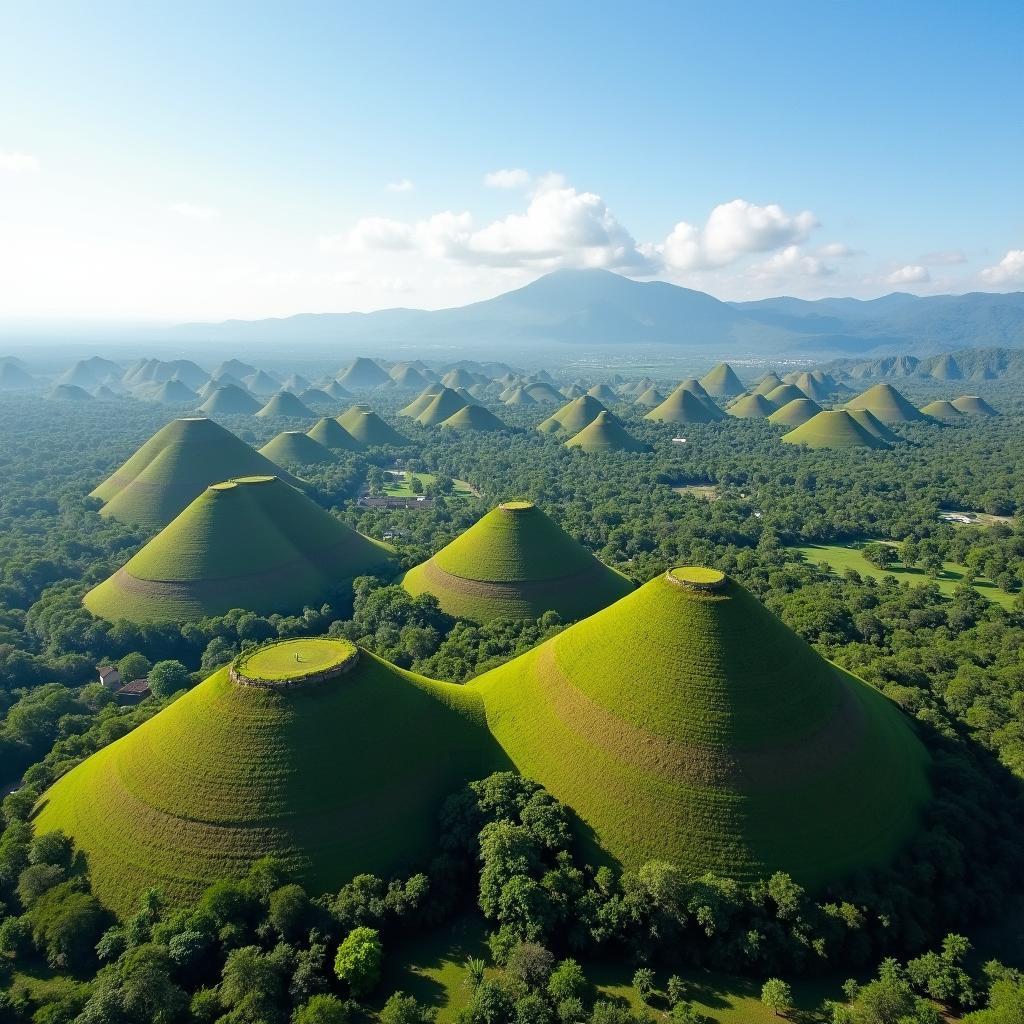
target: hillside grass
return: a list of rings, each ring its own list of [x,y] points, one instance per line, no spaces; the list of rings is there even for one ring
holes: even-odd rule
[[[351,671],[315,686],[280,691],[234,684],[224,667],[134,731],[90,757],[62,778],[41,799],[34,827],[41,832],[61,827],[88,858],[94,891],[114,912],[129,913],[147,887],[159,886],[173,904],[187,904],[215,879],[239,877],[261,856],[279,855],[314,893],[333,890],[361,870],[385,875],[417,865],[436,845],[436,817],[442,800],[461,786],[508,764],[487,730],[480,695],[463,687],[434,681],[403,671],[364,651]]]
[[[951,562],[943,562],[943,572],[933,580],[923,569],[912,567],[908,568],[900,563],[882,570],[870,564],[864,557],[856,542],[844,544],[796,546],[790,549],[801,554],[811,563],[827,563],[834,572],[841,575],[852,568],[862,575],[880,579],[888,574],[898,579],[916,585],[935,583],[942,594],[949,597],[970,571],[965,566]],[[975,577],[974,589],[984,596],[1008,609],[1013,606],[1016,595],[1005,593],[986,577]]]
[[[539,781],[581,817],[579,836],[593,856],[635,868],[650,859],[669,859],[696,873],[712,870],[744,880],[785,869],[806,885],[817,886],[857,870],[889,862],[916,830],[921,808],[928,798],[927,754],[900,711],[871,687],[825,661],[735,583],[712,595],[698,594],[659,577],[632,595],[570,628],[531,652],[468,683],[483,694],[491,728],[521,772]]]
[[[423,486],[435,483],[437,478],[434,474],[401,470],[385,470],[388,480],[384,487],[384,493],[389,496],[396,497],[413,497],[417,496],[412,487],[413,478],[418,479]],[[466,480],[453,480],[453,492],[445,497],[463,499],[473,496],[473,488]]]

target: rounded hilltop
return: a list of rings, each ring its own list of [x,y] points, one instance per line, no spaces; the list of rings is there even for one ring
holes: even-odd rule
[[[401,584],[411,594],[431,593],[436,596],[444,612],[483,623],[499,618],[536,619],[547,611],[556,611],[566,621],[576,620],[614,601],[632,589],[631,581],[599,561],[532,502],[518,500],[503,502],[427,561],[405,573]]]
[[[601,410],[593,421],[572,437],[564,442],[565,447],[579,450],[589,453],[620,452],[648,452],[647,445],[636,439],[626,431],[609,411]]]
[[[393,550],[350,529],[296,489],[273,476],[253,476],[211,485],[118,571],[85,595],[84,604],[93,614],[112,621],[124,619],[138,623],[193,620],[242,608],[261,614],[296,612],[345,592],[357,575],[394,572]]]
[[[173,905],[187,905],[215,880],[241,877],[262,856],[279,857],[313,893],[332,891],[362,871],[386,876],[428,856],[436,844],[436,818],[443,800],[463,784],[508,764],[487,730],[480,696],[463,686],[436,682],[403,670],[340,639],[289,640],[249,650],[117,742],[100,750],[60,779],[41,797],[34,824],[39,833],[61,828],[88,858],[93,889],[105,904],[118,913],[131,914],[145,890],[158,886]]]
[[[580,839],[595,857],[634,869],[651,860],[671,861],[693,876],[710,871],[748,881],[784,869],[806,886],[827,885],[857,871],[890,863],[916,832],[929,793],[927,753],[900,710],[875,690],[822,658],[741,586],[714,568],[682,567],[671,570],[520,657],[466,684],[483,696],[490,727],[520,772],[538,781],[580,816]]]

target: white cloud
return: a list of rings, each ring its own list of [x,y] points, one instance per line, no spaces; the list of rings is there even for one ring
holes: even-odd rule
[[[171,206],[172,212],[186,219],[197,221],[210,221],[220,218],[220,211],[212,208],[187,202],[179,202]]]
[[[897,285],[924,283],[932,280],[929,270],[923,265],[908,264],[890,273],[886,279],[886,283]]]
[[[833,242],[822,246],[818,250],[819,255],[829,258],[845,258],[855,255],[855,250],[844,242]]]
[[[37,158],[31,155],[20,152],[10,152],[0,151],[0,172],[16,174],[21,173],[31,173],[39,170],[39,162]]]
[[[378,217],[367,217],[359,220],[347,235],[330,236],[321,240],[321,247],[329,251],[347,248],[358,250],[398,250],[414,248],[414,230],[409,224],[393,219]]]
[[[387,191],[395,193],[404,193],[413,191],[415,187],[413,182],[409,178],[405,178],[390,182],[386,186]]]
[[[791,245],[773,255],[761,263],[755,265],[751,268],[755,274],[768,277],[779,277],[797,275],[805,277],[826,277],[836,273],[836,269],[826,264],[816,256],[806,255],[798,245]]]
[[[1024,283],[1024,249],[1009,250],[1001,261],[997,264],[981,271],[980,277],[986,282],[992,284]]]
[[[960,250],[953,249],[947,250],[935,251],[923,254],[920,258],[919,262],[924,265],[933,265],[937,266],[963,264],[967,261],[967,256]]]
[[[503,189],[517,189],[527,187],[532,179],[529,172],[520,168],[511,168],[509,169],[501,169],[485,174],[483,181],[487,187]]]
[[[684,221],[678,222],[659,249],[668,269],[680,271],[689,271],[728,266],[746,255],[767,252],[804,241],[819,224],[817,217],[809,210],[790,215],[777,204],[758,206],[741,198],[717,206],[712,210],[703,228]]]

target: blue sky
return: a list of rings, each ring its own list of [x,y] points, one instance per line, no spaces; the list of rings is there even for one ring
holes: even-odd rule
[[[943,3],[587,4],[96,3],[6,4],[0,11],[0,316],[183,319],[463,303],[517,286],[557,266],[605,266],[642,278],[659,277],[727,297],[998,290],[1024,288],[1024,208],[1019,185],[1024,158],[1024,5]]]

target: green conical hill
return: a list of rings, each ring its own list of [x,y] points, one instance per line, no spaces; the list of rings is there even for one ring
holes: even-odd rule
[[[311,408],[317,408],[321,409],[334,407],[335,403],[335,399],[325,391],[314,387],[308,387],[298,395],[299,401]]]
[[[451,370],[442,378],[441,382],[444,386],[453,390],[457,388],[467,388],[471,386],[476,382],[474,377],[470,372],[463,368],[456,368]]]
[[[298,469],[322,464],[334,461],[335,457],[329,449],[302,431],[294,430],[279,433],[258,451],[276,465]]]
[[[602,410],[594,420],[572,437],[564,442],[565,447],[579,449],[589,453],[617,451],[624,452],[641,452],[649,450],[647,445],[631,436],[607,410]]]
[[[163,528],[211,484],[241,476],[277,475],[296,485],[296,480],[229,431],[208,418],[185,418],[172,421],[155,434],[90,495],[105,502],[100,514],[153,531]]]
[[[870,434],[886,442],[896,442],[900,440],[899,436],[868,409],[848,410],[857,423]]]
[[[399,416],[415,419],[427,408],[435,397],[445,389],[445,385],[438,383],[428,385],[415,399],[398,412]]]
[[[484,407],[479,405],[466,405],[440,424],[442,428],[459,431],[474,431],[489,432],[507,429],[506,425],[496,416]]]
[[[878,448],[887,448],[888,444],[867,430],[846,410],[822,411],[809,420],[782,436],[782,441],[793,444],[801,444],[814,449],[825,448],[850,448],[855,447]]]
[[[618,400],[618,396],[614,390],[607,384],[602,383],[592,386],[586,393],[606,405],[615,404]]]
[[[308,432],[309,437],[326,448],[332,450],[361,451],[364,446],[351,435],[336,419],[325,417],[319,420]]]
[[[846,403],[846,407],[850,410],[866,409],[874,414],[878,419],[887,424],[917,421],[925,417],[895,388],[891,384],[884,382],[875,385]]]
[[[802,390],[798,385],[792,384],[782,384],[763,396],[778,409],[788,403],[798,399],[811,397]]]
[[[728,363],[720,363],[707,374],[699,380],[708,395],[718,398],[724,398],[742,395],[746,390]]]
[[[98,400],[112,402],[121,400],[121,396],[107,385],[102,385],[93,391],[93,397]]]
[[[272,396],[281,390],[281,384],[272,376],[261,369],[256,372],[243,378],[242,382],[251,393],[263,397]]]
[[[574,383],[561,388],[561,394],[566,398],[572,400],[582,396],[587,392],[578,384]]]
[[[998,415],[997,411],[988,403],[983,399],[977,396],[964,395],[953,400],[952,403],[959,411],[967,415],[994,416]]]
[[[72,402],[84,402],[93,400],[93,396],[81,386],[74,384],[57,384],[49,394],[49,398],[52,400]]]
[[[683,380],[678,387],[683,390],[690,391],[702,399],[707,400],[711,397],[697,378],[690,377]],[[711,404],[714,404],[712,400]]]
[[[83,602],[92,613],[112,621],[123,618],[134,622],[185,621],[223,614],[236,607],[262,614],[297,612],[305,605],[319,606],[333,593],[342,591],[358,575],[393,570],[392,550],[351,530],[296,489],[273,476],[259,476],[213,484],[127,562],[125,566],[86,595]]]
[[[336,419],[358,441],[367,446],[405,446],[409,441],[389,425],[367,406],[355,405]]]
[[[499,399],[509,406],[533,406],[539,404],[535,398],[521,385],[517,385],[507,392],[503,392]]]
[[[339,378],[339,382],[346,388],[361,389],[371,389],[390,382],[391,378],[375,361],[366,357],[358,357],[349,365]]]
[[[804,395],[818,401],[824,401],[835,388],[829,386],[824,374],[820,379],[810,372],[803,372],[798,375],[793,383]]]
[[[34,378],[21,367],[12,362],[2,362],[0,366],[0,391],[30,390],[39,386]]]
[[[399,367],[393,368],[390,375],[398,387],[406,389],[421,389],[428,384],[428,380],[420,370],[410,364]]]
[[[292,373],[281,383],[281,389],[287,391],[298,394],[311,388],[312,386],[310,381],[302,375],[297,373]]]
[[[589,395],[584,395],[563,406],[548,418],[540,423],[537,428],[540,432],[550,434],[561,432],[575,434],[595,420],[600,413],[607,411],[599,400]]]
[[[255,414],[261,407],[259,401],[247,392],[236,386],[230,385],[218,386],[200,407],[200,411],[204,412],[210,415],[248,415]]]
[[[930,375],[934,378],[941,380],[952,380],[963,378],[963,373],[954,357],[950,354],[945,354],[939,358],[930,371]]]
[[[645,390],[634,399],[634,404],[647,408],[653,409],[660,405],[664,402],[665,398],[653,385]]]
[[[163,383],[152,395],[152,400],[163,404],[184,405],[192,405],[198,402],[198,395],[181,381],[172,379]]]
[[[429,859],[437,844],[437,818],[444,799],[470,781],[509,766],[487,729],[480,695],[466,687],[434,681],[402,670],[342,640],[312,637],[257,648],[236,668],[224,667],[141,726],[82,762],[42,796],[34,825],[41,832],[61,828],[87,857],[93,890],[106,905],[124,917],[135,913],[142,892],[157,887],[173,906],[190,906],[214,880],[242,877],[261,856],[280,857],[311,893],[333,892],[356,874],[368,872],[386,877]],[[279,677],[304,665],[326,676],[286,687]],[[242,685],[248,679],[258,658],[270,663],[265,685]]]
[[[710,423],[723,419],[725,415],[709,398],[702,398],[695,392],[690,390],[681,384],[659,405],[646,414],[645,419],[669,423]]]
[[[921,412],[925,415],[941,422],[953,422],[962,421],[964,415],[952,402],[944,400],[938,400],[930,403],[921,408]]]
[[[529,384],[525,385],[525,391],[537,402],[542,404],[560,402],[564,399],[561,392],[548,382],[544,381],[536,381]]]
[[[739,399],[727,408],[728,415],[740,418],[767,418],[778,408],[774,403],[764,396],[759,394],[747,394]]]
[[[308,419],[314,416],[313,412],[295,395],[286,391],[280,391],[273,396],[255,415],[259,417],[270,418],[299,418]]]
[[[464,397],[454,390],[446,386],[436,395],[431,399],[429,403],[416,418],[416,422],[424,426],[436,426],[469,404]]]
[[[501,618],[536,619],[549,609],[557,612],[566,622],[582,618],[633,590],[630,581],[599,561],[532,503],[517,501],[499,505],[426,562],[405,573],[401,584],[412,594],[434,593],[443,609],[450,614],[480,622]]]
[[[334,399],[338,401],[344,401],[352,399],[352,394],[336,380],[328,381],[324,386],[323,390]]]
[[[766,395],[784,383],[775,372],[769,372],[762,377],[755,385],[753,389],[753,393]]]
[[[899,710],[874,689],[824,660],[742,587],[713,570],[676,569],[467,686],[483,695],[490,727],[521,773],[537,780],[579,815],[581,840],[595,852],[634,870],[652,859],[678,864],[690,878],[710,871],[748,881],[784,869],[802,884],[815,888],[863,869],[889,864],[916,832],[929,794],[926,751]]]
[[[245,377],[257,373],[256,367],[234,358],[222,362],[212,373],[211,377],[218,379],[226,375],[230,375],[239,380]]]
[[[768,421],[779,426],[796,427],[806,422],[822,411],[821,407],[810,398],[799,398],[788,402],[768,417]]]

